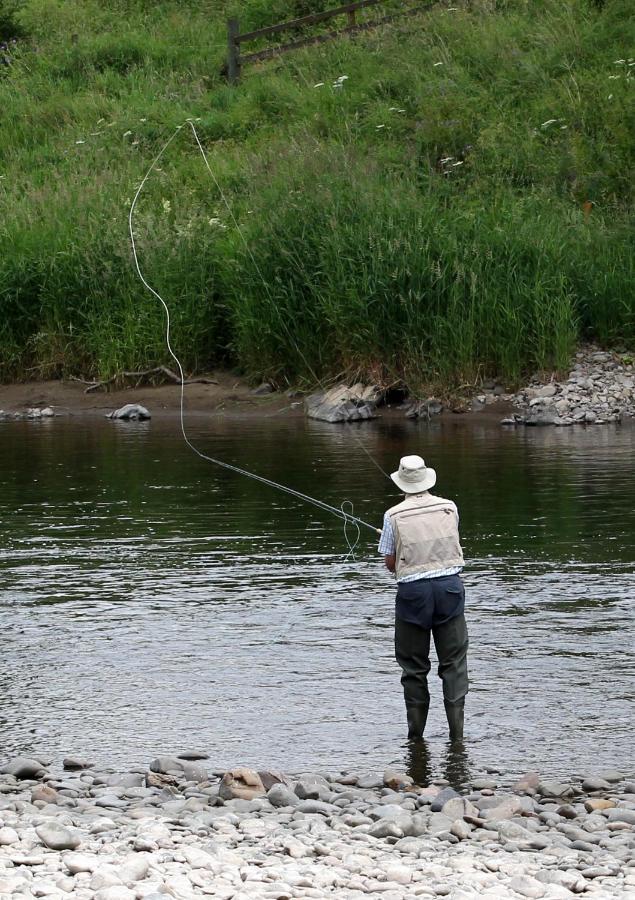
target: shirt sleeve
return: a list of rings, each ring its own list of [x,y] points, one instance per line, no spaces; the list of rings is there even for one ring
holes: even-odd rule
[[[386,556],[392,556],[395,552],[395,546],[394,535],[392,525],[388,514],[384,515],[382,532],[379,541],[378,552]]]

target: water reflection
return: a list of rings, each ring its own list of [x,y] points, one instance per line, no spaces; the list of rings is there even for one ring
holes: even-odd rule
[[[463,743],[449,743],[440,755],[439,759],[435,760],[435,753],[429,742],[425,739],[408,740],[405,745],[404,761],[406,774],[410,776],[416,786],[428,786],[439,772],[452,788],[458,791],[471,782],[471,765],[467,746]]]

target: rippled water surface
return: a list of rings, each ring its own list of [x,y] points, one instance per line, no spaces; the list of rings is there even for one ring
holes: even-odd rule
[[[2,663],[0,675],[0,759],[18,751],[86,754],[105,765],[145,764],[152,756],[194,747],[206,749],[217,768],[241,762],[297,770],[376,770],[405,760],[403,708],[392,644],[393,583],[377,556],[374,536],[364,531],[354,560],[347,560],[342,523],[285,495],[202,462],[184,447],[174,420],[139,424],[60,420],[0,425],[0,615],[2,623]],[[191,428],[201,446],[213,455],[293,486],[334,505],[350,498],[357,514],[379,526],[384,509],[397,500],[392,487],[350,436],[352,426],[379,465],[391,471],[402,454],[418,452],[439,471],[438,493],[456,499],[461,515],[471,647],[465,766],[475,772],[489,766],[514,774],[532,768],[555,775],[613,766],[632,769],[633,601],[635,582],[635,428],[501,430],[497,425],[374,423],[340,427],[282,418],[195,420]],[[446,733],[439,680],[431,674],[433,705],[429,727],[430,762],[437,775],[445,770]]]

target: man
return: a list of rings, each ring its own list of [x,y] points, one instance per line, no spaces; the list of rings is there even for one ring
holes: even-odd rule
[[[402,670],[401,680],[405,700],[409,739],[422,739],[429,708],[427,677],[431,666],[429,656],[431,634],[434,640],[439,663],[438,672],[443,684],[444,703],[452,743],[463,740],[464,699],[468,691],[467,660],[468,636],[464,613],[464,588],[460,575],[464,561],[459,539],[457,508],[453,502],[428,493],[436,482],[436,472],[418,455],[401,458],[398,472],[392,474],[391,479],[406,495],[404,501],[386,511],[378,551],[384,555],[387,568],[396,575],[397,583],[395,622],[395,657]]]

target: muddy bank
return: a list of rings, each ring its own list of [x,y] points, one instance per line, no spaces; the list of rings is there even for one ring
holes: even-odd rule
[[[153,418],[173,418],[179,416],[180,402],[180,387],[174,383],[155,386],[145,385],[114,390],[86,393],[86,386],[74,381],[48,381],[20,384],[0,385],[0,410],[8,420],[17,414],[28,416],[27,410],[51,409],[56,417],[103,417],[126,404],[135,403],[147,408]],[[185,388],[185,410],[188,417],[226,416],[231,418],[279,416],[302,418],[305,414],[305,398],[309,395],[296,391],[264,391],[251,385],[246,380],[221,372],[211,375],[217,384],[188,384]],[[502,400],[482,408],[471,409],[466,405],[457,408],[457,413],[446,407],[434,415],[459,422],[482,421],[486,419],[494,422],[511,412],[509,401]],[[393,403],[381,404],[377,410],[377,416],[404,419],[413,402],[400,399]]]
[[[629,423],[635,419],[635,359],[625,351],[605,351],[591,344],[578,349],[572,360],[569,373],[537,373],[520,389],[513,391],[495,380],[463,387],[460,393],[445,397],[408,395],[405,390],[393,390],[374,385],[340,383],[317,393],[292,389],[284,391],[266,383],[254,388],[244,379],[227,372],[215,372],[203,379],[204,383],[187,383],[185,389],[185,409],[189,417],[220,416],[243,417],[284,415],[290,417],[309,416],[333,423],[371,419],[379,416],[429,421],[438,419],[467,423],[489,421],[509,425],[595,425]],[[107,415],[127,404],[141,404],[154,418],[178,416],[180,405],[180,386],[175,383],[155,385],[129,379],[129,387],[95,386],[72,380],[0,385],[0,418],[39,418],[43,409],[46,417]]]

